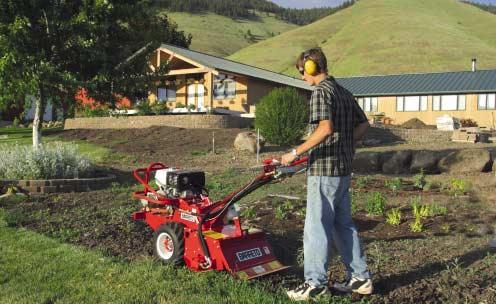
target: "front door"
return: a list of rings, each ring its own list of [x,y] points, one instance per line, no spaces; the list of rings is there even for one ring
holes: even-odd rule
[[[194,105],[195,107],[195,101],[196,89],[196,85],[194,84],[190,84],[187,88],[187,107],[191,106],[189,105]]]
[[[204,86],[201,84],[200,83],[197,87],[197,109],[199,110],[203,110],[204,106]]]

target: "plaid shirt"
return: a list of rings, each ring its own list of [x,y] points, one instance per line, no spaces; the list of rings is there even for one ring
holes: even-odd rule
[[[333,133],[322,142],[310,150],[310,156],[308,164],[308,175],[319,176],[345,176],[351,173],[353,157],[355,151],[353,135],[355,127],[359,124],[367,121],[366,116],[351,93],[337,83],[333,77],[329,77],[317,85],[314,89],[310,101],[310,129],[313,133],[321,120],[331,120],[333,124]]]

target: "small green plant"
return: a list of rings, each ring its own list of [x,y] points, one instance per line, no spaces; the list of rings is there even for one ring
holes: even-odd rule
[[[398,226],[401,222],[401,216],[402,218],[401,212],[399,209],[395,208],[396,209],[392,209],[386,213],[386,223],[393,226]]]
[[[278,220],[282,220],[286,218],[286,212],[282,205],[280,205],[275,208],[275,218]]]
[[[351,209],[351,213],[352,215],[357,214],[355,213],[359,211],[359,194],[355,192],[350,189],[349,196],[350,194]]]
[[[429,216],[430,214],[430,209],[428,205],[422,205],[420,204],[421,200],[421,198],[422,197],[418,196],[412,199],[412,203],[411,205],[413,214],[416,219],[419,218],[425,218]]]
[[[186,107],[183,103],[179,102],[177,102],[175,106],[175,108],[186,108]]]
[[[365,204],[365,209],[368,215],[382,215],[384,214],[387,202],[386,198],[382,193],[378,192],[373,192],[367,196]]]
[[[395,192],[401,189],[402,183],[402,182],[401,178],[395,177],[397,178],[389,179],[385,180],[385,186],[394,192]]]
[[[443,233],[447,234],[449,233],[451,229],[451,225],[449,223],[445,223],[443,224],[442,224],[440,228]]]
[[[417,174],[413,176],[413,179],[414,187],[418,189],[423,189],[426,184],[425,172],[423,168],[421,168],[420,172]]]
[[[254,218],[256,215],[255,207],[254,206],[250,206],[245,208],[244,209],[241,213],[241,216],[245,218]]]
[[[456,197],[462,195],[464,195],[466,192],[466,182],[462,179],[457,179],[455,178],[450,180],[449,185],[448,192],[452,195]]]
[[[18,117],[15,117],[12,123],[12,126],[16,128],[19,127],[19,126],[21,123]]]
[[[193,104],[189,104],[187,107],[187,108],[189,111],[193,111],[196,110],[196,106]]]
[[[355,188],[360,189],[362,189],[369,184],[372,180],[373,179],[369,176],[359,176],[355,181]]]
[[[446,215],[447,213],[447,207],[439,205],[438,203],[431,203],[429,211],[430,211],[429,216]]]
[[[410,230],[415,233],[422,232],[424,228],[422,223],[421,218],[415,218],[414,222],[410,224]]]

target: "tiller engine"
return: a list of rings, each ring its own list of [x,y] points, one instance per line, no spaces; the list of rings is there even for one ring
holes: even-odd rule
[[[144,220],[154,231],[153,245],[155,255],[165,263],[177,265],[184,264],[194,271],[225,270],[242,279],[250,279],[286,269],[277,259],[262,230],[256,229],[246,229],[242,224],[234,205],[240,199],[263,185],[290,175],[302,170],[307,157],[296,161],[290,166],[282,166],[275,160],[265,160],[262,168],[263,172],[239,190],[216,202],[211,201],[205,188],[205,174],[201,171],[191,171],[169,168],[161,163],[153,163],[149,167],[135,170],[134,177],[144,186],[144,190],[133,193],[133,197],[141,201],[142,207],[140,211],[132,213],[134,220]],[[152,172],[155,174],[155,182],[159,188],[154,188],[149,185]]]

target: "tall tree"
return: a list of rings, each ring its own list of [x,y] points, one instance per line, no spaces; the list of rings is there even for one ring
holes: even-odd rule
[[[156,16],[146,0],[42,0],[38,1],[22,0],[1,0],[0,5],[0,104],[4,104],[21,96],[31,95],[35,97],[35,115],[33,123],[33,146],[37,147],[41,142],[42,115],[47,101],[73,96],[80,88],[85,88],[90,96],[100,101],[112,104],[121,96],[133,97],[148,89],[154,77],[165,74],[167,67],[152,72],[148,67],[148,56],[163,42],[188,47],[192,37],[187,37],[172,23],[165,17]]]

